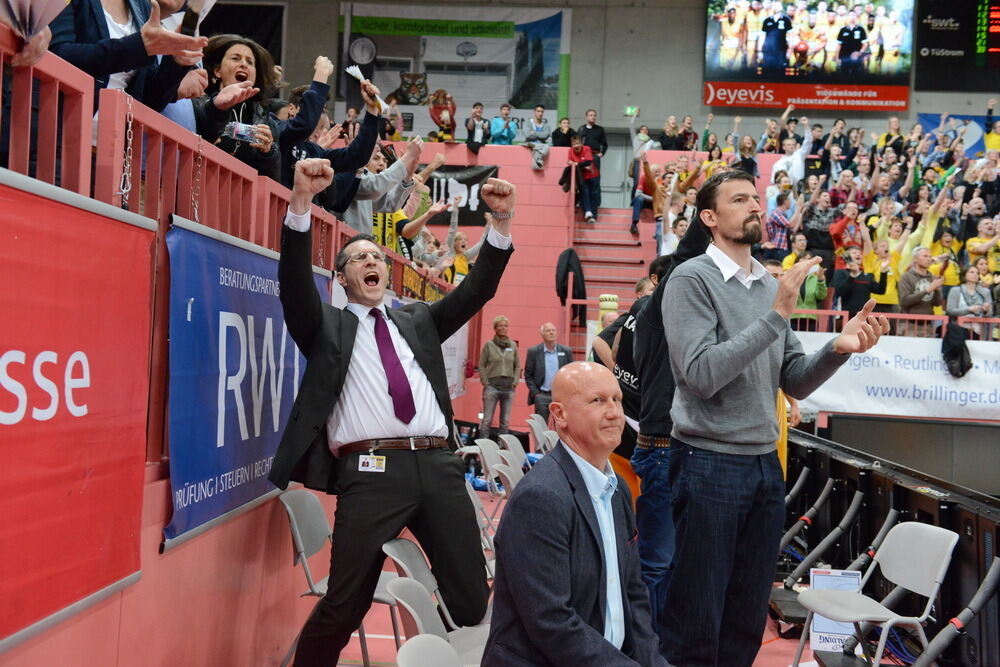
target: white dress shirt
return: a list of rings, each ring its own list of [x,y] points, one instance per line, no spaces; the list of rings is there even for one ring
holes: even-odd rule
[[[749,290],[753,282],[762,278],[767,274],[766,269],[755,259],[751,258],[751,269],[749,273],[713,243],[708,246],[706,253],[721,271],[724,281],[728,280],[735,276],[740,283]]]
[[[593,466],[564,443],[564,447],[580,471],[597,518],[605,564],[606,602],[603,637],[616,648],[621,649],[625,638],[623,593],[621,585],[613,507],[614,497],[617,486],[617,477],[610,464],[602,471]]]
[[[391,397],[388,392],[388,382],[379,354],[374,330],[375,322],[370,306],[349,302],[345,308],[358,317],[359,322],[345,381],[341,394],[327,421],[328,444],[334,456],[341,445],[371,439],[417,436],[447,437],[448,429],[445,417],[437,402],[431,383],[415,358],[413,351],[388,315],[385,319],[395,350],[408,379],[417,412],[408,425],[396,418]],[[298,215],[288,211],[284,224],[296,231],[304,232],[309,230],[311,221],[309,213]],[[508,249],[512,240],[491,227],[486,241],[500,249]],[[381,303],[378,307],[386,315],[385,305]]]

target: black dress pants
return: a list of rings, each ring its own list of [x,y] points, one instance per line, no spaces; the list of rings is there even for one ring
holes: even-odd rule
[[[335,666],[342,650],[370,607],[385,558],[381,548],[383,543],[397,537],[403,528],[409,528],[427,555],[441,592],[456,623],[463,625],[476,625],[486,613],[488,594],[485,565],[475,511],[464,487],[464,467],[461,459],[446,448],[426,450],[384,450],[376,453],[386,456],[385,472],[362,472],[358,470],[361,451],[339,459],[339,490],[332,539],[331,565],[327,592],[302,630],[294,663],[296,667]]]

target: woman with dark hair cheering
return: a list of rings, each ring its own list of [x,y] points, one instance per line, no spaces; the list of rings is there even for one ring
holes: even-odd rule
[[[264,103],[274,92],[277,80],[273,59],[268,51],[251,39],[230,34],[212,36],[205,50],[204,64],[210,79],[206,95],[194,101],[194,110],[198,134],[257,170],[261,174],[280,182],[280,156],[276,142],[278,131],[277,122]],[[225,131],[230,122],[253,126],[250,135]]]

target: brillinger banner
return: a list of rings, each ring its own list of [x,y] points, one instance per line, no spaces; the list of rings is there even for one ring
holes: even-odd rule
[[[864,354],[853,355],[837,373],[801,403],[803,409],[826,412],[979,420],[997,420],[1000,416],[1000,345],[995,342],[968,341],[973,367],[963,378],[955,378],[948,373],[941,352],[941,340],[888,336],[882,338],[876,347]],[[818,350],[836,334],[796,332],[807,354]]]
[[[437,128],[429,113],[432,108],[445,103],[444,96],[450,94],[456,106],[457,140],[464,141],[467,135],[463,125],[475,102],[483,102],[485,119],[493,118],[502,103],[512,104],[512,116],[518,125],[530,118],[535,105],[545,105],[551,128],[557,127],[556,119],[568,111],[571,10],[521,7],[403,6],[398,4],[341,3],[341,32],[350,27],[346,40],[346,65],[357,64],[380,88],[383,98],[396,104],[407,125],[406,131],[424,135]]]
[[[176,225],[167,235],[171,271],[170,306],[169,458],[174,516],[164,532],[168,541],[276,489],[267,478],[306,363],[284,325],[279,295],[277,254],[230,238],[183,221],[184,229]],[[329,277],[318,270],[314,280],[323,300],[329,302]]]

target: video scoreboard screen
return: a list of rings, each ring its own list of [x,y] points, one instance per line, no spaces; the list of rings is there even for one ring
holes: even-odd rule
[[[997,92],[1000,87],[1000,0],[920,0],[915,24],[916,42],[914,53],[916,70],[915,85],[916,90],[940,91]]]

